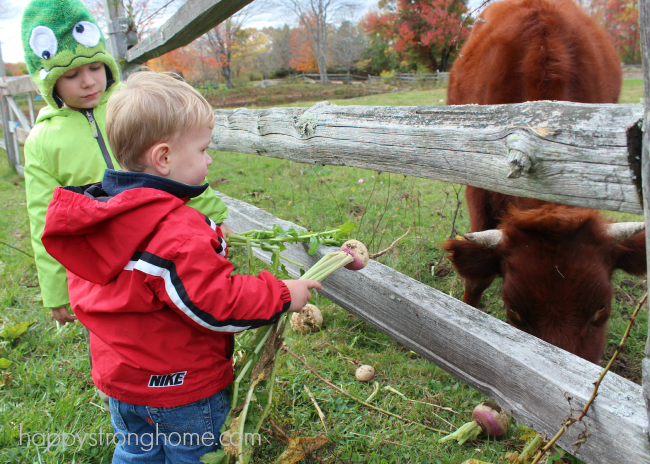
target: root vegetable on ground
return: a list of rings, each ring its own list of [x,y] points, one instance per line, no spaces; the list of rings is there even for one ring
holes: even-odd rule
[[[506,433],[508,426],[508,417],[505,411],[497,404],[491,401],[487,401],[478,405],[474,410],[472,416],[472,421],[465,424],[456,430],[455,432],[440,439],[439,442],[443,442],[456,439],[460,445],[469,440],[473,440],[483,433],[489,437],[499,437]]]
[[[290,320],[291,326],[294,331],[300,334],[306,334],[318,331],[322,327],[323,319],[321,312],[315,305],[307,304],[302,308],[300,312],[293,313]]]

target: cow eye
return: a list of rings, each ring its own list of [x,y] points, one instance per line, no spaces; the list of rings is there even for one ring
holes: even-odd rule
[[[72,31],[73,38],[80,44],[85,46],[89,48],[95,47],[99,42],[101,37],[99,29],[92,23],[88,21],[81,21],[75,25]]]
[[[36,26],[31,33],[29,43],[30,47],[35,54],[40,58],[48,60],[56,55],[58,44],[57,40],[52,30],[44,26]]]

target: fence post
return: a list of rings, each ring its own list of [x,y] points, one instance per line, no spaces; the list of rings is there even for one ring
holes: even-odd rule
[[[30,118],[31,125],[34,126],[35,124],[35,113],[33,97],[33,92],[28,92],[27,97],[28,97],[28,101]]]
[[[1,41],[0,43],[0,77],[5,77],[6,75],[5,67],[4,62],[2,56]]]
[[[108,40],[111,53],[118,63],[120,70],[120,77],[123,81],[135,67],[127,62],[125,57],[128,50],[137,43],[137,33],[132,23],[127,17],[121,0],[115,1],[107,0],[103,0],[103,4],[108,31]]]
[[[644,127],[642,147],[642,175],[644,216],[646,225],[646,250],[650,249],[650,129],[650,18],[650,0],[639,0],[639,17],[641,40],[641,52],[643,65],[644,87],[644,102],[645,108]],[[645,352],[645,358],[642,364],[643,394],[645,401],[649,419],[650,421],[650,339],[647,340]],[[647,254],[648,260],[650,266],[650,254]]]

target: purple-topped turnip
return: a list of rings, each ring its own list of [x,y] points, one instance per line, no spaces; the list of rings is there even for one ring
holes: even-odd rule
[[[351,263],[344,265],[347,269],[356,271],[364,268],[367,264],[369,260],[369,254],[367,249],[363,243],[359,241],[355,240],[348,240],[340,248],[342,252],[346,253],[351,256],[352,256],[353,260]]]
[[[453,439],[457,440],[460,445],[469,440],[477,438],[481,433],[494,438],[499,437],[506,433],[508,426],[508,415],[499,405],[492,401],[487,401],[475,407],[472,416],[472,421],[465,424],[456,430],[455,432],[440,439],[439,442],[445,442]]]

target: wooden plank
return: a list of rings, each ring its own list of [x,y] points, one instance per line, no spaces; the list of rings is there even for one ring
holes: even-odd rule
[[[520,422],[550,436],[554,435],[570,411],[569,404],[563,394],[573,397],[571,404],[574,409],[582,409],[590,395],[601,368],[512,327],[435,289],[372,260],[364,270],[356,272],[341,270],[328,277],[323,286],[323,294],[361,319],[496,401]],[[641,387],[610,372],[604,380],[585,420],[591,436],[576,455],[587,463],[650,463],[650,450],[646,434],[648,425]],[[228,225],[237,232],[254,229],[269,230],[275,223],[284,228],[296,226],[241,201],[219,194],[229,208]],[[309,256],[303,243],[289,246],[282,255],[311,267],[329,249],[324,249],[315,256]],[[585,427],[579,425],[571,428],[558,442],[567,451]],[[256,255],[269,262],[270,256],[255,249]],[[286,265],[291,275],[298,277],[297,267]]]
[[[643,182],[644,209],[646,228],[650,227],[650,108],[650,0],[639,0],[639,16],[642,60],[643,66],[645,111],[642,156],[641,170]],[[647,409],[647,414],[650,422],[650,339],[646,343],[645,357],[642,364],[643,391]],[[650,234],[646,233],[646,249],[650,249]],[[648,262],[648,269],[650,269],[650,254],[647,254]]]
[[[178,11],[155,32],[129,50],[126,54],[126,60],[132,64],[138,64],[159,56],[190,43],[210,30],[252,2],[254,0],[188,0]]]
[[[16,137],[19,143],[20,143],[24,144],[30,132],[29,130],[25,130],[21,127],[17,127],[16,130]]]
[[[0,93],[4,95],[13,95],[30,92],[38,91],[31,80],[29,76],[14,77],[16,78],[7,79],[7,78],[0,80]]]
[[[6,99],[10,107],[17,119],[20,123],[23,129],[31,130],[31,126],[30,122],[23,112],[20,108],[18,104],[12,96],[8,96]]]
[[[629,160],[628,146],[639,149],[641,133],[638,124],[643,115],[642,105],[590,105],[562,102],[535,102],[512,105],[479,106],[389,107],[338,106],[323,101],[309,108],[291,108],[215,110],[216,121],[211,148],[287,159],[309,164],[350,166],[470,185],[512,195],[530,197],[572,205],[640,214],[642,209]],[[527,158],[533,162],[531,170],[516,177],[507,177],[514,165],[526,164],[517,160]]]

